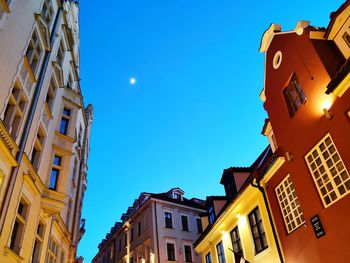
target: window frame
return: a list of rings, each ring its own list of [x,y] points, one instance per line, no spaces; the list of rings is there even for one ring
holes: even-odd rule
[[[26,230],[26,228],[28,217],[30,210],[30,204],[24,196],[22,196],[17,206],[16,213],[12,227],[11,234],[9,237],[8,248],[10,248],[15,254],[20,255],[21,250],[23,242],[23,238]]]
[[[255,251],[255,255],[256,255],[267,249],[269,246],[268,241],[266,236],[266,232],[264,226],[260,211],[259,206],[256,206],[248,215],[248,219],[251,233],[254,245]],[[256,242],[256,240],[259,240],[261,245],[261,249],[257,249]],[[258,235],[256,238],[254,235],[254,230],[256,226],[256,231]],[[254,219],[255,223],[253,226],[252,223],[251,217],[254,216]],[[258,213],[260,218],[257,221],[257,213]],[[263,244],[264,238],[265,240],[266,246],[264,245]],[[261,227],[259,227],[259,224],[261,224]]]
[[[239,229],[237,224],[230,232],[230,237],[231,239],[232,249],[234,253],[243,257],[243,249],[241,241],[241,239]],[[235,244],[238,248],[238,251],[235,251]],[[234,238],[233,234],[235,234],[235,237],[237,238]]]
[[[193,262],[193,250],[191,245],[189,244],[184,244],[183,249],[184,247],[184,262]],[[186,251],[186,248],[189,248],[190,249],[189,260],[187,257],[188,254],[185,254],[189,251]]]
[[[196,221],[197,233],[201,234],[202,232],[203,234],[203,230],[202,221],[200,217],[196,217]]]
[[[318,192],[321,200],[325,208],[330,206],[350,193],[350,175],[330,134],[328,132],[304,157],[310,173],[312,177]],[[330,147],[329,145],[323,150],[321,149],[321,145],[326,143],[328,137],[330,141]],[[342,185],[344,189],[345,187],[345,191],[342,195],[339,189]],[[336,198],[332,200],[331,192],[334,192]],[[338,160],[334,161],[333,156],[337,155]],[[326,160],[324,154],[325,156],[326,151],[329,156]],[[334,165],[330,169],[328,162]],[[329,151],[333,145],[333,152]],[[318,157],[321,163],[317,164]],[[329,194],[329,202],[326,201]],[[313,155],[318,154],[317,158]],[[335,175],[331,172],[336,171]],[[341,183],[338,186],[337,181]],[[317,177],[317,173],[318,171],[319,177]],[[327,175],[327,179],[325,179],[325,175]],[[332,187],[332,191],[328,189]]]
[[[48,261],[46,262],[58,262],[59,259],[60,249],[59,250],[60,245],[52,235],[51,235],[49,244],[47,248],[48,257],[47,258]],[[53,257],[53,261],[49,261],[52,260]],[[53,246],[55,247],[52,247]]]
[[[46,226],[43,220],[39,219],[37,226],[37,230],[35,234],[35,237],[33,249],[31,259],[31,263],[40,263],[40,260],[42,252],[45,235]],[[39,247],[37,251],[37,244],[39,244]],[[42,229],[42,231],[38,231],[41,229]]]
[[[168,239],[166,242],[166,249],[167,261],[176,261],[176,245],[174,241],[169,241]],[[173,253],[173,258],[170,258],[171,254],[169,254],[169,249],[168,245],[172,245],[173,247],[172,251]]]
[[[216,244],[216,250],[218,259],[218,263],[226,263],[226,257],[224,247],[222,239],[220,242]]]
[[[180,214],[181,223],[182,231],[189,232],[190,232],[189,221],[189,216],[185,214]],[[185,221],[186,221],[185,223],[183,219],[186,218]]]
[[[305,104],[307,100],[303,90],[301,87],[299,80],[294,72],[288,84],[283,90],[283,95],[285,99],[285,103],[286,103],[290,118],[291,117],[292,118],[301,107],[301,106]],[[292,96],[297,95],[294,97]]]
[[[49,187],[49,189],[54,191],[58,191],[58,183],[61,171],[63,168],[63,159],[64,159],[63,155],[62,155],[58,153],[54,153],[52,161],[50,176]],[[52,177],[52,173],[53,171],[57,171],[57,174],[55,180],[54,187],[51,187]],[[59,158],[60,161],[59,164],[56,164],[55,161],[56,157]]]
[[[70,124],[72,116],[73,110],[65,105],[64,105],[61,112],[61,118],[59,128],[59,133],[64,135],[68,136],[69,132]],[[66,112],[64,111],[68,111],[69,113],[68,115],[64,113]],[[65,123],[63,127],[62,129],[62,126],[63,123]]]
[[[205,256],[205,263],[212,263],[212,257],[211,252],[208,252]]]
[[[172,212],[168,211],[164,211],[164,220],[165,228],[172,229],[173,229],[173,216]],[[167,215],[170,215],[170,218],[167,217]]]
[[[23,88],[23,87],[17,77],[12,88],[11,93],[6,105],[3,115],[3,121],[4,125],[10,134],[13,139],[16,140],[21,132],[24,116],[26,115],[26,111],[28,107],[29,100],[26,93]]]
[[[292,232],[301,226],[305,224],[305,219],[293,184],[289,173],[275,188],[275,192],[276,196],[285,225],[288,234]],[[297,211],[297,216],[296,214]],[[299,223],[298,221],[299,218]]]

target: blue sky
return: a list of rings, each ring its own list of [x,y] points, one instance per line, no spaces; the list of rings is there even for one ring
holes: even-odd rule
[[[106,0],[102,1],[80,1],[81,57],[81,81],[85,102],[94,104],[94,115],[89,162],[88,185],[83,208],[87,231],[80,244],[79,253],[89,263],[97,251],[97,246],[120,216],[141,192],[164,192],[173,187],[181,187],[185,192],[185,196],[203,198],[209,195],[223,195],[223,188],[219,183],[223,168],[234,166],[249,166],[269,142],[260,134],[266,116],[259,95],[263,87],[264,65],[264,55],[258,52],[261,36],[271,23],[281,23],[283,31],[293,29],[298,20],[310,20],[312,25],[327,27],[330,13],[335,11],[344,1],[296,1],[170,0]],[[132,77],[136,77],[136,84],[131,86],[128,80]]]

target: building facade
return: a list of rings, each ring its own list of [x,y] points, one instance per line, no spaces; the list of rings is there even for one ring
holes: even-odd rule
[[[142,193],[134,203],[121,218],[122,222],[117,222],[98,247],[99,251],[92,261],[94,263],[153,263],[176,262],[188,262],[201,263],[201,258],[193,249],[193,243],[200,235],[202,231],[202,227],[199,214],[205,212],[204,207],[204,201],[194,198],[190,199],[184,198],[184,192],[178,188],[174,188],[165,193],[156,194],[150,193]]]
[[[332,13],[328,28],[318,28],[305,21],[299,21],[294,30],[283,32],[279,25],[273,25],[264,33],[260,49],[265,55],[265,82],[261,97],[268,115],[262,132],[268,138],[273,150],[283,156],[285,161],[273,175],[260,178],[268,198],[286,262],[316,262],[348,262],[350,258],[348,254],[350,229],[348,224],[350,201],[350,147],[350,65],[349,61],[350,51],[350,4],[347,0],[336,12]]]
[[[86,189],[87,165],[93,109],[90,104],[85,109],[79,81],[79,28],[78,17],[79,9],[77,1],[41,0],[8,0],[0,2],[0,185],[0,262],[28,263],[51,262],[72,263],[77,261],[76,256],[77,246],[85,230],[81,214],[84,193]]]
[[[221,263],[230,262],[234,263],[243,262],[260,262],[279,263],[283,262],[283,258],[273,224],[270,217],[263,194],[256,183],[256,178],[263,173],[269,176],[281,165],[280,160],[268,147],[250,167],[232,167],[224,170],[221,181],[225,189],[225,199],[217,197],[211,197],[207,198],[207,213],[202,215],[203,226],[205,230],[199,239],[195,242],[195,249],[201,256],[202,262],[209,263]]]

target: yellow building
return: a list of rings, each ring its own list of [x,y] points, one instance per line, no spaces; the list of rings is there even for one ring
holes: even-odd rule
[[[11,1],[0,1],[0,261],[5,263],[76,262],[77,245],[85,231],[84,222],[81,218],[82,204],[86,188],[87,164],[93,110],[91,105],[85,108],[79,82],[79,32],[78,15],[79,9],[77,1],[41,0]]]
[[[239,262],[243,258],[249,262],[264,263],[278,263],[283,262],[282,253],[276,240],[276,236],[270,220],[269,213],[266,208],[264,197],[257,184],[255,179],[258,174],[265,173],[267,174],[272,173],[280,166],[281,159],[277,158],[268,147],[252,166],[247,168],[235,167],[225,169],[221,181],[225,188],[226,196],[226,202],[222,206],[222,198],[207,198],[207,214],[202,217],[202,223],[206,228],[202,235],[195,243],[195,249],[201,256],[202,262],[207,263]]]

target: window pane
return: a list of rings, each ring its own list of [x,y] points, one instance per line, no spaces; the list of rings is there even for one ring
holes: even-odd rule
[[[59,170],[55,168],[52,168],[51,173],[50,181],[50,185],[49,188],[55,190],[56,190],[58,176],[59,174]]]

